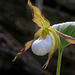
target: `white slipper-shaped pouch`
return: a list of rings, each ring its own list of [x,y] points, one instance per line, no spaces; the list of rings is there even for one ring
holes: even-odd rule
[[[51,37],[49,36],[51,35],[47,35],[45,39],[44,40],[41,36],[32,43],[32,47],[30,48],[32,48],[32,52],[37,55],[42,56],[46,55],[51,49],[53,44],[53,41]]]

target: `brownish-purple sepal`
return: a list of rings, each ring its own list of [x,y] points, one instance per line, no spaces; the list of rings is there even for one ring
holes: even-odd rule
[[[17,54],[13,60],[11,61],[14,62],[15,61],[17,57],[27,50],[29,49],[32,44],[33,40],[32,40],[30,41],[29,41],[26,43],[24,48],[19,52]]]

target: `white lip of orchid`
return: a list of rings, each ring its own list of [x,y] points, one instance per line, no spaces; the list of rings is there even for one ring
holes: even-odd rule
[[[33,42],[31,48],[32,48],[32,52],[37,55],[42,56],[46,55],[51,49],[53,44],[53,41],[51,37],[49,36],[51,35],[47,35],[45,39],[44,40],[41,36]]]

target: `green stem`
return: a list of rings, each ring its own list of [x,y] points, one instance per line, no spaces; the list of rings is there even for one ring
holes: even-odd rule
[[[62,53],[63,50],[61,50],[63,49],[59,50],[59,53],[57,66],[57,71],[56,75],[60,75],[60,69],[61,65]]]

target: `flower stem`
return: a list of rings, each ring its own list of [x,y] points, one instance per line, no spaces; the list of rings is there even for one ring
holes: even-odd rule
[[[61,50],[63,49],[59,50],[58,60],[57,67],[57,71],[56,75],[60,75],[60,71],[61,65],[62,53],[63,50]]]

